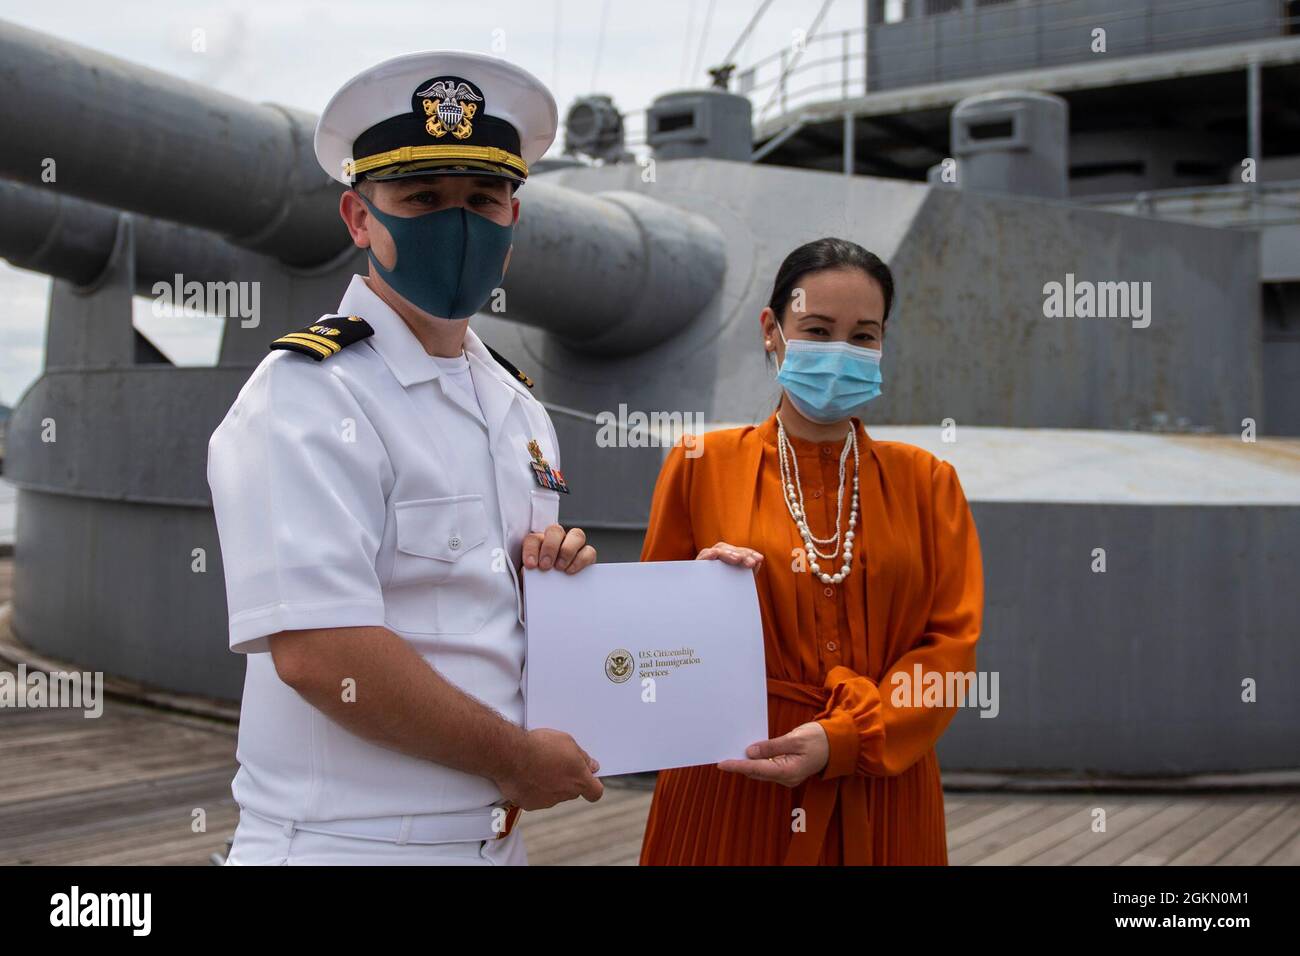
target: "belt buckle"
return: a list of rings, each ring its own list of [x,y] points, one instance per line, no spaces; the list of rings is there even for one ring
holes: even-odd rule
[[[502,839],[508,836],[511,832],[522,811],[523,810],[512,802],[508,802],[503,806],[507,809],[505,825],[494,839]]]

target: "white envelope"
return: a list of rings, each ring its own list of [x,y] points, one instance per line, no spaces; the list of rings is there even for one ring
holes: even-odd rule
[[[596,564],[572,576],[554,571],[525,571],[524,586],[527,629],[525,680],[525,726],[529,729],[548,727],[568,732],[599,763],[604,776],[714,763],[722,759],[743,758],[746,746],[768,737],[764,643],[753,571],[715,561],[691,561]]]

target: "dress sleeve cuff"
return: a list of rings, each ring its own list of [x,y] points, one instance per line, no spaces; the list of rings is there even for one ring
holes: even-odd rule
[[[822,775],[823,780],[848,775],[855,772],[860,748],[859,732],[852,715],[844,710],[837,710],[817,722],[826,732],[829,745],[829,758]]]

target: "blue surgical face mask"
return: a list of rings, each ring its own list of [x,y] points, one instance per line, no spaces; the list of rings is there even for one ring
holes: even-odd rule
[[[787,341],[778,321],[777,328],[785,344],[784,358],[779,367],[776,378],[798,411],[814,423],[829,424],[848,419],[881,393],[880,350],[841,342],[822,342],[798,339]]]
[[[503,226],[463,207],[457,206],[409,218],[390,215],[378,210],[365,196],[358,193],[373,216],[388,230],[396,247],[397,259],[392,270],[384,268],[370,248],[369,257],[379,275],[400,295],[418,308],[432,315],[450,319],[465,319],[482,308],[502,279],[505,259],[512,242],[513,225]]]

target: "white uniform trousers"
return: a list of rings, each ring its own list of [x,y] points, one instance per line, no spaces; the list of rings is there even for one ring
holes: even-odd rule
[[[516,829],[502,839],[430,844],[401,843],[324,834],[298,829],[293,822],[280,824],[243,810],[226,865],[351,866],[390,866],[527,865],[526,849],[520,832]]]

